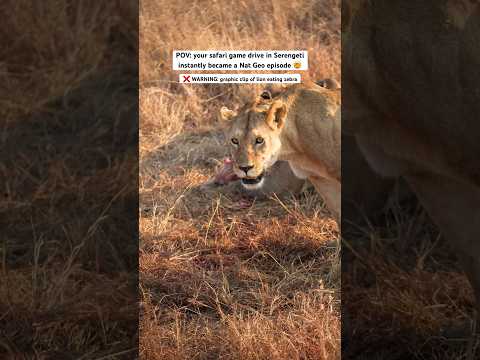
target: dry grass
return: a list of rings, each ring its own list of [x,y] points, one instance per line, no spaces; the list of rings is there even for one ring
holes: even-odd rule
[[[137,174],[135,125],[136,111],[136,64],[127,62],[138,52],[135,47],[137,32],[135,8],[125,2],[69,1],[48,0],[39,2],[6,0],[0,6],[3,21],[0,72],[1,83],[0,92],[0,184],[2,196],[0,200],[0,254],[2,260],[0,274],[0,358],[31,359],[112,358],[119,359],[136,350],[137,310],[136,278],[137,250],[135,239],[137,224],[128,219],[128,203],[137,206],[137,185],[133,180]]]
[[[237,196],[203,191],[198,187],[212,176],[216,162],[226,154],[216,123],[216,113],[221,105],[236,106],[250,98],[259,88],[253,86],[209,85],[182,86],[176,83],[178,75],[170,70],[172,49],[309,49],[310,69],[304,76],[317,79],[327,77],[339,78],[340,25],[339,0],[305,1],[207,1],[177,2],[158,0],[145,0],[141,2],[140,25],[140,118],[141,124],[140,227],[141,239],[140,266],[142,306],[140,352],[144,359],[338,359],[340,355],[339,278],[338,229],[315,193],[305,193],[300,196],[254,202],[246,208],[239,207]]]
[[[477,358],[480,351],[480,339],[468,335],[468,326],[475,327],[472,322],[473,304],[473,293],[466,277],[461,270],[452,248],[440,235],[423,209],[413,197],[398,203],[397,197],[393,194],[392,201],[378,223],[352,228],[342,227],[344,241],[341,246],[350,250],[342,252],[342,307],[343,325],[351,346],[345,359],[403,359],[407,358],[424,359],[472,359],[466,355],[476,354],[473,359]]]

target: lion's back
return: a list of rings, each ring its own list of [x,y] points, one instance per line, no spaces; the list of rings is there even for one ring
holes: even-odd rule
[[[478,85],[480,81],[480,6],[468,8],[450,8],[459,2],[445,1],[448,6],[442,7],[432,0],[421,2],[407,2],[394,0],[387,3],[377,2],[372,6],[367,1],[357,1],[357,6],[345,27],[343,51],[344,80],[344,129],[349,133],[362,136],[382,147],[385,152],[421,167],[470,180],[480,184],[480,170],[478,159],[480,151],[480,121],[480,93]]]

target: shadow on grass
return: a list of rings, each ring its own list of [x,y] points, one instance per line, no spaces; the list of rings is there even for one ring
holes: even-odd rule
[[[0,285],[0,303],[2,338],[0,349],[11,356],[33,356],[63,358],[76,358],[82,355],[100,356],[134,349],[138,346],[136,338],[138,313],[137,309],[138,223],[135,215],[138,211],[137,152],[137,75],[134,69],[120,67],[106,72],[97,72],[85,80],[59,100],[46,106],[46,110],[27,117],[10,120],[3,128],[0,173],[3,199],[0,203],[1,251],[3,260]]]

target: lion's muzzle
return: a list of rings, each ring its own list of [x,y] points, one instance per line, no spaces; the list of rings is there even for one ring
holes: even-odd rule
[[[262,187],[264,180],[264,173],[262,172],[259,176],[255,177],[247,177],[241,178],[241,182],[242,184],[246,189],[251,190],[258,189]]]

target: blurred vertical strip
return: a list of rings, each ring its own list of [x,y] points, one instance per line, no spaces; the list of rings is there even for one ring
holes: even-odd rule
[[[468,0],[429,0],[419,1],[345,0],[342,9],[342,300],[342,359],[480,359],[480,336],[478,316],[480,308],[480,140],[480,2]]]
[[[0,3],[0,40],[0,358],[25,359],[132,359],[138,357],[138,0],[93,1],[29,0],[5,0]]]

